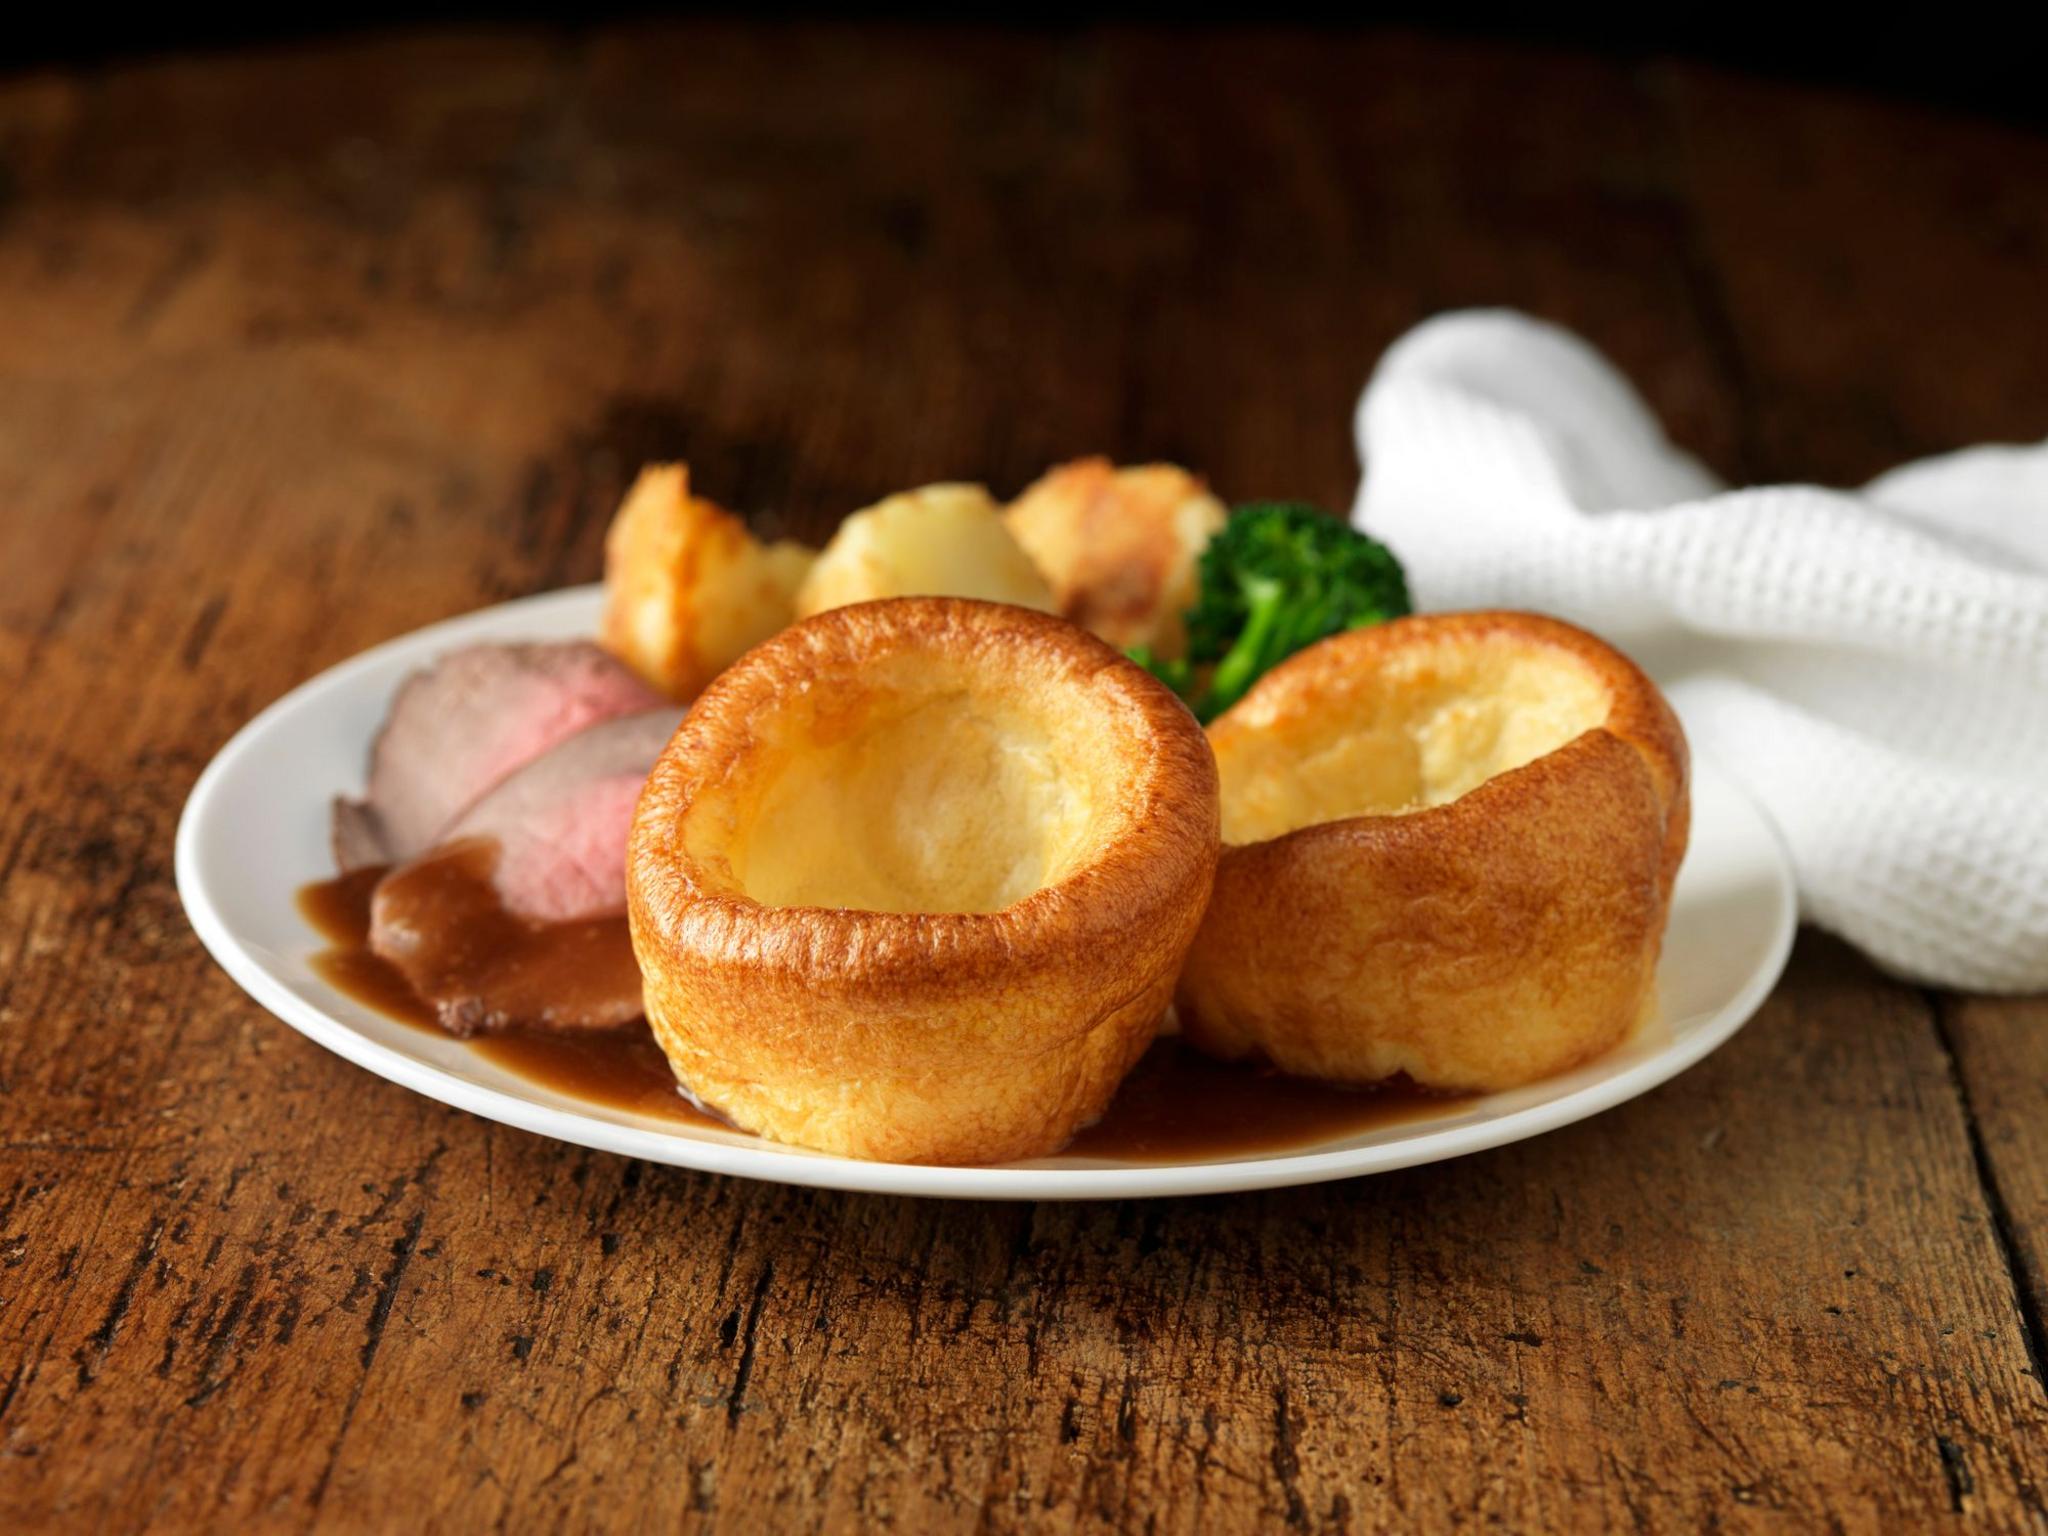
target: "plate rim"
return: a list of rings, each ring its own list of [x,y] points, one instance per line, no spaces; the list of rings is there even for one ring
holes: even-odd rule
[[[1186,1163],[1126,1163],[1102,1167],[958,1166],[869,1162],[770,1144],[736,1145],[613,1122],[530,1100],[459,1076],[384,1044],[300,997],[267,970],[220,912],[201,867],[200,840],[232,764],[280,723],[401,651],[454,641],[538,609],[596,604],[602,589],[594,584],[530,595],[425,625],[348,657],[281,695],[230,736],[197,778],[180,815],[174,849],[175,884],[189,922],[210,956],[251,999],[311,1042],[390,1082],[471,1114],[569,1144],[714,1173],[841,1191],[943,1198],[1088,1200],[1220,1194],[1305,1185],[1392,1171],[1491,1149],[1562,1128],[1648,1092],[1689,1069],[1732,1037],[1754,1016],[1779,981],[1797,932],[1798,909],[1791,862],[1780,831],[1746,789],[1694,747],[1694,777],[1710,776],[1752,814],[1776,857],[1771,875],[1779,913],[1764,961],[1708,1020],[1631,1067],[1562,1095],[1473,1125],[1450,1126],[1356,1147]]]

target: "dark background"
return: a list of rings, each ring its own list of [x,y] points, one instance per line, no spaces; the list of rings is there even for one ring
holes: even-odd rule
[[[2022,31],[2026,7],[1857,8],[1853,7],[1586,7],[1578,11],[1494,4],[1333,6],[1289,0],[1257,5],[1075,4],[1069,0],[1027,5],[572,5],[560,0],[355,0],[312,0],[292,7],[172,6],[115,22],[102,7],[37,5],[9,18],[0,38],[0,68],[83,62],[186,48],[221,48],[399,26],[502,22],[561,26],[570,35],[611,21],[673,16],[767,19],[913,20],[1023,28],[1059,28],[1094,23],[1184,27],[1237,24],[1408,28],[1630,58],[1679,57],[1782,78],[1848,86],[2021,122],[2048,123],[2048,90],[2042,86],[2039,46]]]

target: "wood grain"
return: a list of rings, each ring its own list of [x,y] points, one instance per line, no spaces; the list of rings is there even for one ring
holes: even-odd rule
[[[1956,1515],[1995,1531],[2048,1523],[2048,1401],[2040,1378],[2048,1212],[2041,1004],[1923,996],[1813,935],[1760,1019],[1704,1066],[1638,1103],[1534,1143],[1387,1178],[1257,1197],[1094,1206],[972,1206],[783,1190],[642,1165],[534,1139],[425,1102],[322,1053],[258,1011],[204,958],[176,906],[169,856],[177,808],[204,761],[248,715],[318,668],[436,616],[596,575],[603,519],[642,458],[687,455],[706,488],[777,530],[814,534],[880,491],[959,474],[1012,490],[1054,458],[1093,450],[1197,464],[1226,492],[1349,497],[1348,411],[1373,358],[1406,325],[1446,305],[1512,302],[1578,327],[1635,375],[1681,439],[1732,472],[1859,478],[1913,452],[2040,431],[2044,144],[1946,116],[1664,66],[1638,67],[1399,36],[775,30],[710,25],[579,34],[445,33],[161,62],[0,83],[0,1522],[2,1529],[630,1527],[853,1529],[1921,1528]]]
[[[2019,1286],[2021,1311],[2032,1351],[2031,1367],[2038,1380],[2048,1359],[2048,1199],[2048,1000],[1936,997],[1933,1003],[1945,1043],[1953,1054],[1963,1091],[1972,1110],[1973,1145],[1994,1222]]]

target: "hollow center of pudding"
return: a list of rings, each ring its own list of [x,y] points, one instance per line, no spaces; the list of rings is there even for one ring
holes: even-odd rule
[[[1087,739],[1067,740],[998,694],[959,686],[935,692],[866,693],[837,713],[812,718],[800,733],[763,721],[738,799],[725,861],[739,890],[764,905],[821,907],[889,912],[989,912],[1009,906],[1084,864],[1101,839],[1094,825],[1102,764]]]
[[[1524,765],[1604,722],[1613,704],[1609,690],[1594,671],[1570,653],[1500,636],[1400,651],[1371,672],[1324,680],[1254,711],[1215,739],[1221,777],[1223,838],[1238,845],[1271,839],[1302,827],[1364,815],[1407,813],[1454,801],[1490,779]]]

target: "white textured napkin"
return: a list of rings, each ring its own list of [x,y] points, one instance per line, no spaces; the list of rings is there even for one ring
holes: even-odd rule
[[[1855,492],[1796,485],[1730,491],[1670,443],[1627,381],[1575,336],[1516,313],[1452,313],[1419,326],[1385,354],[1359,405],[1356,426],[1365,472],[1353,521],[1396,549],[1421,608],[1524,607],[1568,617],[1630,651],[1667,687],[1696,750],[1723,765],[1768,809],[1792,851],[1805,913],[1905,976],[1957,987],[2012,991],[2048,989],[2048,447],[1983,447],[1903,466]]]

